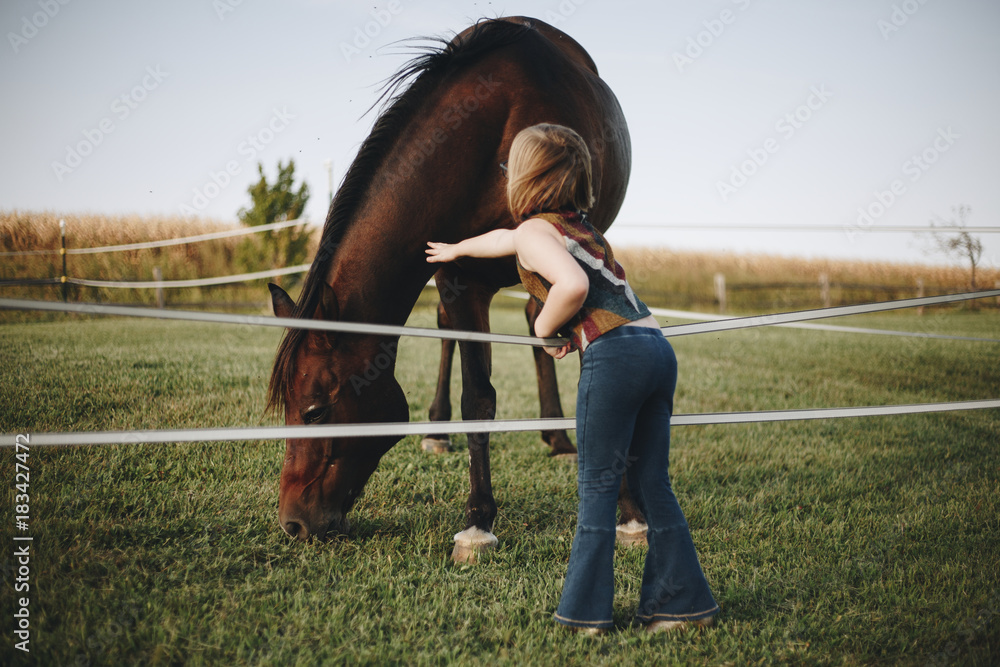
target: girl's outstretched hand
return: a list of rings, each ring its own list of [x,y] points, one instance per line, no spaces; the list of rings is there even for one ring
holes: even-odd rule
[[[448,262],[454,261],[460,256],[455,250],[454,244],[434,242],[429,242],[426,251],[427,257],[427,261],[431,263]]]

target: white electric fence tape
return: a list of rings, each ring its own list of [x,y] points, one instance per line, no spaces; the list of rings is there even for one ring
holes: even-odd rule
[[[718,321],[662,327],[666,336],[676,336],[724,331],[764,326],[774,326],[791,323],[798,323],[812,320],[888,311],[892,310],[959,302],[967,300],[1000,296],[1000,290],[984,290],[976,292],[897,300],[893,301],[827,308],[747,317],[729,318]]]
[[[160,319],[317,330],[347,333],[389,336],[406,336],[476,342],[521,344],[526,345],[561,345],[566,342],[559,338],[545,339],[520,335],[434,329],[363,323],[242,315],[94,304],[68,303],[0,298],[0,309],[34,310]]]
[[[152,443],[205,442],[419,435],[430,433],[445,434],[567,430],[575,429],[575,418],[555,419],[483,420],[436,422],[417,422],[298,426],[151,430],[112,432],[27,433],[29,446],[77,446]],[[770,411],[673,415],[671,425],[678,426],[772,422],[916,414],[963,410],[1000,409],[1000,399],[907,405],[808,409]],[[16,434],[2,434],[0,438],[0,447],[14,447]]]
[[[666,229],[677,230],[717,230],[740,231],[772,231],[795,232],[850,232],[853,228],[847,225],[786,225],[778,224],[756,225],[714,224],[617,224],[607,231],[606,235],[622,229],[654,231]],[[912,225],[895,225],[889,226],[866,227],[863,231],[873,233],[901,232],[914,233],[926,233],[956,231],[972,233],[1000,233],[1000,226],[980,226],[955,228]]]
[[[561,345],[566,341],[556,338],[545,339],[521,335],[421,328],[360,323],[211,313],[97,304],[65,303],[46,301],[0,298],[0,308],[23,310],[37,310],[119,316],[279,327],[389,336],[407,336],[477,342],[535,345]],[[722,320],[662,327],[661,331],[668,337],[716,332],[756,327],[799,323],[812,320],[885,311],[1000,296],[1000,290],[985,290],[976,292],[909,299],[739,318],[726,318]],[[995,339],[959,337],[964,340],[996,343]],[[913,336],[932,337],[918,332]]]
[[[71,278],[66,279],[67,283],[76,285],[97,287],[135,289],[146,288],[185,288],[228,284],[267,278],[307,272],[311,265],[304,264],[290,267],[257,272],[209,278],[154,281],[137,281],[133,282],[96,280]]]
[[[300,219],[251,227],[208,233],[173,239],[86,248],[68,248],[65,254],[93,254],[155,248],[172,246],[275,230],[309,223]],[[619,224],[614,229],[636,229],[649,230],[672,229],[718,230],[790,231],[796,232],[813,231],[844,231],[844,226],[826,225],[803,226],[789,225],[764,225],[752,226],[730,225],[647,225],[640,224],[626,225]],[[0,252],[0,257],[61,254],[59,249],[42,249],[23,251],[8,251]],[[873,232],[898,232],[917,233],[933,231],[933,228],[914,226],[880,227]],[[979,226],[962,228],[969,233],[1000,233],[1000,227]]]
[[[1000,339],[984,338],[922,332],[913,332],[810,323],[786,323],[773,326],[788,328],[837,332],[924,338],[932,339],[1000,343]],[[724,321],[732,318],[722,315],[717,315],[688,311],[649,307],[650,312],[655,316],[679,318],[700,321]],[[531,297],[526,293],[515,290],[501,290],[501,294],[508,297],[526,300]],[[668,333],[664,335],[674,335]]]
[[[399,436],[430,433],[459,433],[572,429],[576,424],[574,418],[555,419],[500,420],[315,426],[162,430],[115,432],[29,434],[34,445],[87,445],[132,443],[201,442],[205,441],[388,436]],[[396,326],[180,311],[91,304],[76,304],[0,298],[0,308],[84,313],[264,326],[288,327],[393,336],[401,335],[459,340],[537,345],[559,345],[559,339],[542,339],[534,337],[463,331],[438,330]],[[946,411],[1000,408],[1000,399],[911,405],[686,415],[674,415],[673,425],[722,424],[913,414]],[[980,292],[903,300],[743,318],[733,318],[691,325],[679,325],[662,328],[665,335],[685,335],[760,326],[773,326],[824,318],[1000,296],[1000,289]],[[0,446],[14,446],[15,434],[0,435]]]

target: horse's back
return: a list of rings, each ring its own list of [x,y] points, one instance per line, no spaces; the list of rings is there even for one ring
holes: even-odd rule
[[[557,28],[535,18],[517,16],[482,21],[458,34],[452,41],[457,45],[475,38],[476,31],[488,24],[501,22],[525,27],[524,33],[480,63],[484,70],[515,86],[504,86],[508,95],[507,104],[510,111],[501,146],[508,146],[520,129],[541,122],[564,124],[580,132],[588,143],[594,161],[593,175],[596,200],[590,218],[595,227],[604,231],[612,224],[623,202],[631,168],[631,146],[626,120],[617,99],[609,87],[600,77],[594,60],[577,41]]]
[[[597,66],[587,51],[574,39],[565,33],[551,25],[537,19],[521,16],[503,17],[495,20],[522,25],[532,29],[560,49],[566,57],[598,76]],[[478,24],[464,30],[453,38],[452,43],[460,43],[466,40],[477,28]]]

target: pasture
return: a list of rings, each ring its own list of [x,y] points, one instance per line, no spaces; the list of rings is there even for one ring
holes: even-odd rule
[[[748,425],[673,428],[672,478],[721,611],[716,628],[687,634],[647,636],[629,625],[637,602],[644,547],[617,547],[615,632],[597,639],[569,634],[549,620],[558,600],[575,524],[575,466],[549,457],[537,433],[493,435],[492,454],[499,548],[471,566],[450,563],[451,536],[462,529],[468,479],[463,437],[450,455],[423,454],[417,437],[406,438],[387,454],[352,513],[353,535],[324,543],[299,544],[289,540],[277,525],[277,489],[284,443],[260,442],[178,445],[129,445],[31,450],[32,628],[31,663],[68,665],[169,664],[935,664],[989,665],[1000,659],[1000,414],[994,410],[912,416]],[[197,427],[278,423],[263,413],[265,388],[279,332],[261,328],[62,316],[50,321],[3,325],[0,349],[0,431],[13,432]],[[1000,384],[998,345],[783,329],[763,329],[673,339],[681,367],[676,413],[891,404],[996,398]],[[843,319],[840,324],[997,338],[1000,316],[996,310],[939,309],[921,318],[910,312]],[[538,416],[531,352],[520,346],[494,346],[493,364],[499,419]],[[402,339],[398,371],[414,420],[425,420],[433,391],[438,347],[434,340]],[[520,302],[498,297],[493,310],[493,331],[524,333]],[[564,408],[572,415],[578,364],[574,356],[557,364]],[[5,588],[11,586],[16,567],[6,546],[0,560]],[[408,323],[433,327],[432,308],[420,304]],[[25,657],[4,641],[4,664],[29,664]],[[2,617],[11,623],[13,599],[4,595]],[[6,506],[13,507],[15,490],[7,483]],[[456,417],[460,382],[452,379]]]

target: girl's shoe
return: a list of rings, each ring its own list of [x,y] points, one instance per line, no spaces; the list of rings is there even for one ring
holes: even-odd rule
[[[608,628],[591,627],[586,627],[564,626],[571,632],[578,634],[590,636],[602,636],[608,634],[609,630]]]
[[[714,623],[714,616],[704,618],[693,621],[671,621],[667,620],[653,621],[646,625],[646,631],[651,633],[664,632],[668,632],[678,630],[686,630],[689,625],[693,625],[698,628],[706,628],[711,627]]]
[[[591,636],[602,636],[608,634],[608,628],[581,628],[576,631],[580,634]]]

